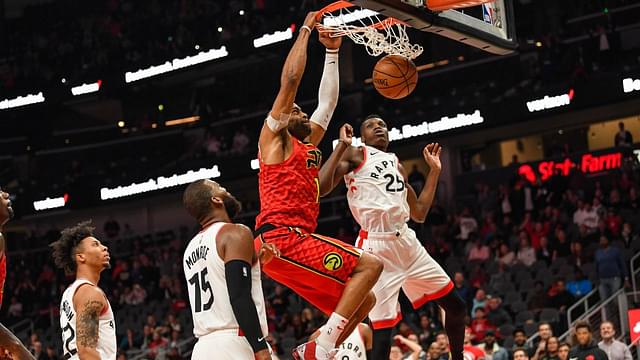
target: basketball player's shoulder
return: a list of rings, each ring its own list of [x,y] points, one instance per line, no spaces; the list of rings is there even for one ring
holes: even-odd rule
[[[73,295],[73,300],[74,304],[81,306],[88,306],[94,304],[98,304],[106,305],[106,300],[104,292],[98,287],[90,283],[86,282],[87,283],[80,284]]]
[[[250,228],[245,225],[241,224],[231,223],[225,223],[220,229],[218,233],[218,237],[223,241],[227,240],[244,239],[249,239],[253,240],[253,234]]]

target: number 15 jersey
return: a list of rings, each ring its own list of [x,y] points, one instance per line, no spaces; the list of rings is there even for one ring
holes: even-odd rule
[[[380,232],[393,232],[404,227],[410,216],[410,211],[407,199],[407,191],[404,179],[398,168],[398,159],[395,154],[384,152],[372,147],[363,145],[363,161],[358,167],[344,176],[345,184],[347,188],[347,198],[350,209],[355,219],[364,231],[375,233]]]
[[[225,273],[225,265],[216,248],[217,237],[220,230],[227,223],[217,222],[199,232],[188,244],[183,257],[183,266],[188,288],[188,292],[194,327],[194,335],[198,338],[219,330],[226,330],[239,329],[239,325],[235,317],[230,301]],[[260,265],[257,261],[252,267],[249,274],[242,274],[246,277],[251,276],[251,295],[256,307],[263,335],[265,337],[268,333],[265,304],[262,290]]]

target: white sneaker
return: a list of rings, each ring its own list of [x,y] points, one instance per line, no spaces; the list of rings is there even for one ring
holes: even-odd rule
[[[334,360],[338,349],[333,349],[328,351],[316,343],[316,341],[310,341],[295,348],[292,353],[294,360]]]

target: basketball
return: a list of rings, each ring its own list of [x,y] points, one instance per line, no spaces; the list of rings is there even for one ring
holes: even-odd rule
[[[374,68],[372,79],[374,86],[379,93],[383,96],[390,99],[400,99],[406,97],[414,91],[418,79],[416,66],[410,59],[400,55],[387,55],[378,61]]]

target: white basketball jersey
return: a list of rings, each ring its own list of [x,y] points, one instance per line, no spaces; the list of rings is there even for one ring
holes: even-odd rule
[[[337,348],[339,349],[335,357],[336,360],[367,360],[366,352],[366,348],[361,334],[358,325],[356,328],[342,344]]]
[[[76,326],[77,313],[73,303],[73,298],[78,288],[84,284],[90,284],[87,286],[97,286],[86,279],[77,279],[63,292],[60,309],[60,325],[62,330],[63,350],[64,354],[63,359],[68,360],[79,360],[76,342],[77,327]],[[111,306],[107,300],[108,309],[99,317],[98,340],[97,349],[101,359],[116,360],[117,349],[115,321]]]
[[[183,258],[183,265],[187,284],[194,327],[194,335],[198,338],[219,330],[232,329],[240,329],[231,306],[225,275],[225,265],[216,248],[217,235],[220,229],[227,223],[219,222],[212,225],[200,232],[191,240],[186,249]],[[263,335],[267,335],[268,331],[265,305],[261,282],[261,271],[258,261],[251,269],[251,274],[244,274],[251,277],[252,285],[251,294],[257,309]]]
[[[370,232],[392,232],[402,228],[410,218],[410,211],[407,199],[407,191],[404,179],[398,168],[398,160],[395,154],[384,152],[369,146],[363,145],[364,158],[359,167],[344,176],[345,184],[348,190],[347,195],[349,206],[354,217],[363,230]]]

